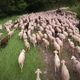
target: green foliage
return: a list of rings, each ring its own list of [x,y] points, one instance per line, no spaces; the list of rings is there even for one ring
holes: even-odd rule
[[[5,14],[9,14],[7,15],[14,14],[18,14],[19,12],[19,14],[23,12],[23,13],[27,11],[32,12],[40,11],[45,10],[52,9],[58,7],[66,6],[70,6],[70,7],[75,5],[80,2],[79,0],[3,0],[1,1],[0,2],[0,16],[5,16]]]

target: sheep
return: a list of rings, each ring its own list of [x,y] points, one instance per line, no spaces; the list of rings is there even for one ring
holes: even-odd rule
[[[20,67],[22,73],[22,71],[25,59],[25,50],[23,48],[19,55],[18,59],[18,63]]]
[[[67,38],[68,34],[67,32],[63,30],[63,33]]]
[[[37,42],[40,42],[41,40],[41,38],[39,34],[37,32],[36,35]]]
[[[56,41],[54,37],[53,45],[55,50],[58,50],[59,54],[61,49],[60,46]]]
[[[76,49],[79,54],[80,52],[80,46],[76,46],[75,49]]]
[[[41,26],[39,26],[39,30],[42,31],[45,29]]]
[[[23,35],[23,39],[27,39],[27,35],[24,30]]]
[[[52,35],[52,32],[50,30],[46,29],[45,28],[46,33]]]
[[[22,39],[24,30],[22,28],[21,32],[19,32],[18,37],[19,35],[20,39]]]
[[[57,34],[61,40],[64,40],[66,38],[64,34],[60,33]]]
[[[55,74],[58,70],[59,72],[60,66],[60,60],[58,55],[58,51],[55,50],[54,53],[54,62],[55,70]]]
[[[28,48],[30,51],[30,44],[27,39],[24,39],[24,43],[27,50]]]
[[[46,40],[48,37],[49,36],[45,33],[44,32],[43,36]]]
[[[49,45],[49,41],[47,39],[43,38],[42,40],[45,45],[46,48],[46,50]]]
[[[80,77],[80,62],[75,58],[77,57],[73,56],[71,58],[73,65],[73,70],[77,72],[79,75]]]
[[[70,35],[71,35],[74,40],[80,43],[80,38],[77,36],[71,33]]]
[[[6,46],[8,44],[9,36],[8,35],[4,37],[1,41],[0,45],[2,48]]]
[[[9,31],[10,33],[10,29],[7,27],[5,27],[8,33]]]
[[[48,34],[48,36],[51,42],[53,42],[54,38],[52,35]]]
[[[37,41],[35,37],[34,35],[34,37],[30,36],[30,41],[33,45],[35,48]]]
[[[30,28],[27,32],[27,33],[30,38],[31,32]]]
[[[40,31],[38,31],[38,33],[41,37],[42,38],[43,37],[43,33]]]
[[[11,37],[13,34],[15,30],[16,29],[14,29],[7,34]]]
[[[75,47],[74,42],[71,41],[71,39],[68,39],[68,40],[70,47],[74,49]]]
[[[57,44],[58,43],[61,47],[62,49],[63,46],[63,41],[58,37],[56,37]]]
[[[61,67],[61,76],[62,80],[70,80],[70,76],[69,71],[66,65],[65,66],[65,61],[63,59],[61,62],[62,66]]]

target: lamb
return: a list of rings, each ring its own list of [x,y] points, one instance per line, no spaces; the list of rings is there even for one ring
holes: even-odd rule
[[[66,65],[65,66],[65,61],[63,60],[60,62],[62,63],[61,70],[61,76],[62,80],[70,80],[70,76],[69,71]]]
[[[60,60],[58,55],[58,51],[55,50],[54,53],[54,60],[55,72],[59,71],[60,67]]]
[[[23,48],[21,52],[19,55],[18,59],[18,63],[20,67],[22,73],[22,71],[25,59],[25,50]]]
[[[77,57],[73,56],[71,58],[73,65],[73,71],[74,69],[77,73],[78,71],[79,76],[80,74],[80,62],[75,58]]]

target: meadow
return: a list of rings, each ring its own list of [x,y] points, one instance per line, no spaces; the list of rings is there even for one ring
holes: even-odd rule
[[[22,73],[18,64],[18,57],[20,53],[20,51],[24,48],[24,44],[22,40],[20,40],[18,35],[19,31],[17,30],[13,33],[15,34],[11,37],[13,38],[10,38],[8,43],[6,47],[4,48],[0,48],[0,80],[34,80],[36,79],[36,75],[35,72],[37,68],[41,68],[39,69],[43,70],[43,64],[42,60],[41,55],[40,55],[37,47],[33,47],[33,45],[31,45],[31,49],[28,51],[26,51],[26,56],[24,66],[23,71]],[[1,20],[0,23],[2,24],[9,19],[12,19],[13,21],[18,17],[14,16],[12,17],[11,17]],[[6,35],[6,31],[5,30],[1,30],[0,32],[3,32],[4,37]]]

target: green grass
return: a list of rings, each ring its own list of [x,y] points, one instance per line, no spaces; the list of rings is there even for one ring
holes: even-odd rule
[[[41,68],[39,69],[43,70],[43,65],[44,67],[42,60],[41,55],[40,55],[37,47],[33,47],[31,44],[31,49],[28,51],[26,53],[25,63],[24,64],[23,71],[22,73],[18,64],[18,57],[20,53],[20,51],[24,48],[24,44],[22,40],[19,39],[18,35],[19,31],[18,30],[14,32],[14,34],[9,41],[7,46],[6,47],[2,49],[1,47],[0,52],[0,80],[36,80],[36,76],[35,71],[37,68]],[[4,21],[8,20],[6,19],[4,20],[3,21]],[[2,23],[4,22],[0,22]],[[4,34],[6,34],[5,32]]]

